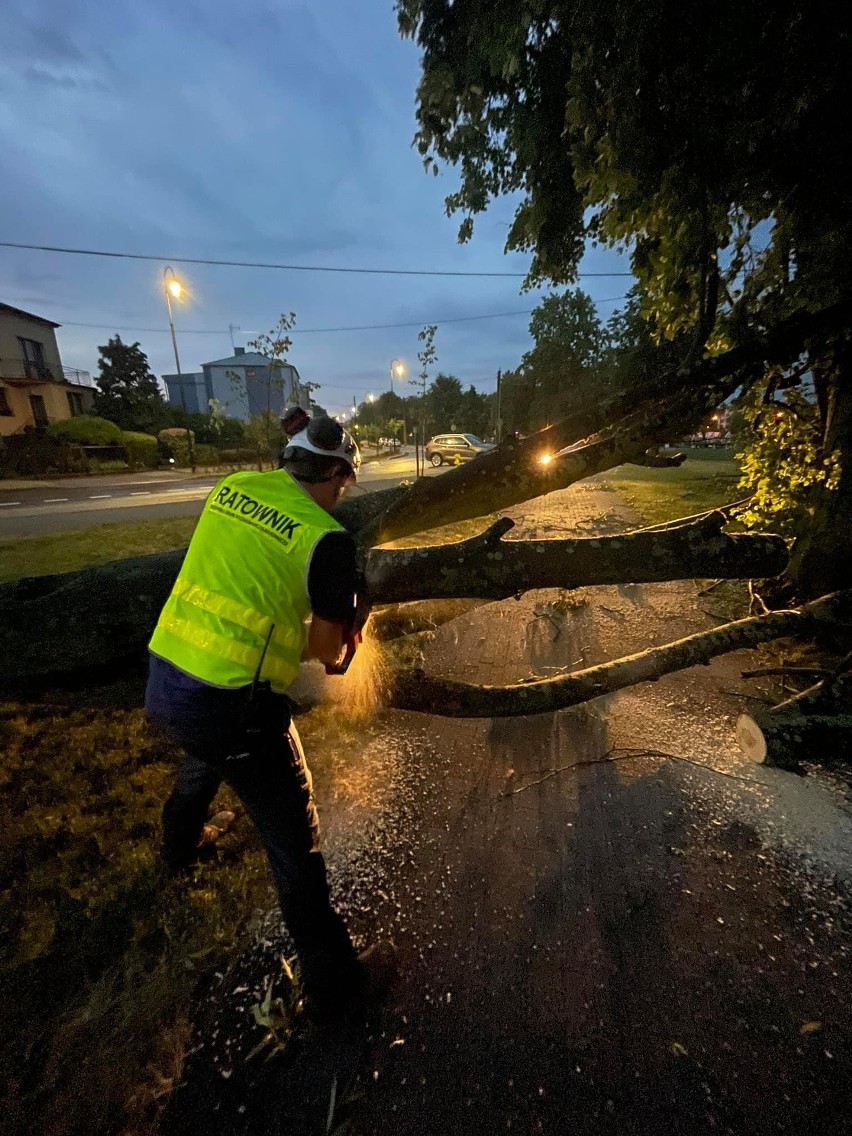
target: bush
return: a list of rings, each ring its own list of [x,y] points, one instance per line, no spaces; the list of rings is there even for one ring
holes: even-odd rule
[[[131,467],[141,467],[154,468],[158,463],[158,439],[153,435],[137,432],[125,431],[122,435],[123,444],[126,450]]]
[[[80,445],[106,446],[123,444],[123,431],[114,423],[106,419],[93,416],[84,415],[50,423],[47,429],[48,437]]]
[[[200,443],[195,446],[196,463],[200,466],[214,466],[218,464],[220,460],[219,451],[214,445]]]
[[[236,448],[234,449],[220,449],[218,452],[218,462],[222,464],[245,465],[256,464],[257,458],[256,450],[243,448]]]
[[[0,454],[0,468],[4,476],[12,477],[43,476],[53,472],[67,474],[88,472],[89,464],[83,448],[32,430],[7,438]]]
[[[172,457],[177,465],[186,466],[190,465],[189,456],[189,439],[187,435],[191,435],[194,443],[195,437],[194,431],[188,431],[181,427],[170,427],[160,431],[157,437],[160,455],[167,459]]]

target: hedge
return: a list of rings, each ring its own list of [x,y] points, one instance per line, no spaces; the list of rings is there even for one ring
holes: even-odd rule
[[[119,426],[109,420],[94,416],[84,415],[50,423],[46,431],[49,437],[81,445],[92,445],[99,446],[123,444],[123,433]]]
[[[148,467],[153,468],[157,466],[159,457],[157,436],[139,432],[125,431],[122,435],[122,441],[127,453],[129,462],[132,467]]]

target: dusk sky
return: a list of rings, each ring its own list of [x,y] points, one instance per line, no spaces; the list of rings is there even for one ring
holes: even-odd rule
[[[521,280],[370,276],[181,265],[180,256],[356,267],[526,272],[528,257],[502,253],[513,204],[502,200],[480,219],[471,244],[456,244],[457,219],[444,216],[444,196],[458,184],[454,169],[428,177],[412,144],[418,49],[398,35],[392,0],[284,0],[236,4],[61,0],[5,0],[3,25],[4,57],[0,69],[0,142],[5,168],[0,184],[0,240],[165,255],[192,290],[192,300],[175,311],[182,370],[232,354],[229,323],[237,346],[272,327],[281,311],[297,312],[292,360],[304,379],[322,384],[316,400],[335,413],[388,386],[390,359],[401,356],[415,372],[418,328],[444,319],[531,310],[538,295],[520,293]],[[58,336],[64,365],[96,372],[97,347],[115,332],[142,345],[156,374],[175,371],[161,285],[165,263],[104,259],[0,248],[0,300],[62,323]],[[497,368],[513,368],[530,344],[525,315],[440,325],[436,339],[438,369],[486,391],[494,390]],[[580,280],[607,319],[631,281],[616,276]],[[591,272],[624,272],[628,265],[611,252],[591,249],[581,267]],[[410,327],[366,331],[308,332],[341,325],[412,323]]]

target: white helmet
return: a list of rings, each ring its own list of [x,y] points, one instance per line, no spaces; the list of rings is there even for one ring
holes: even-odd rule
[[[336,420],[326,417],[310,418],[306,426],[290,437],[283,455],[283,461],[297,457],[293,451],[298,450],[305,451],[326,458],[339,458],[351,468],[353,479],[357,476],[361,463],[361,457],[357,444],[349,432]]]

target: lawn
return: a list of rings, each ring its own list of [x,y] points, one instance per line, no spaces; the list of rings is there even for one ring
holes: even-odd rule
[[[600,481],[616,489],[642,517],[646,524],[652,525],[695,514],[739,499],[743,494],[737,489],[739,469],[732,452],[721,450],[695,449],[687,450],[688,458],[680,467],[658,469],[627,465],[608,471],[600,476]]]
[[[197,517],[181,517],[155,520],[107,524],[81,529],[0,540],[0,583],[26,577],[68,572],[122,558],[171,550],[187,546],[196,523]]]

